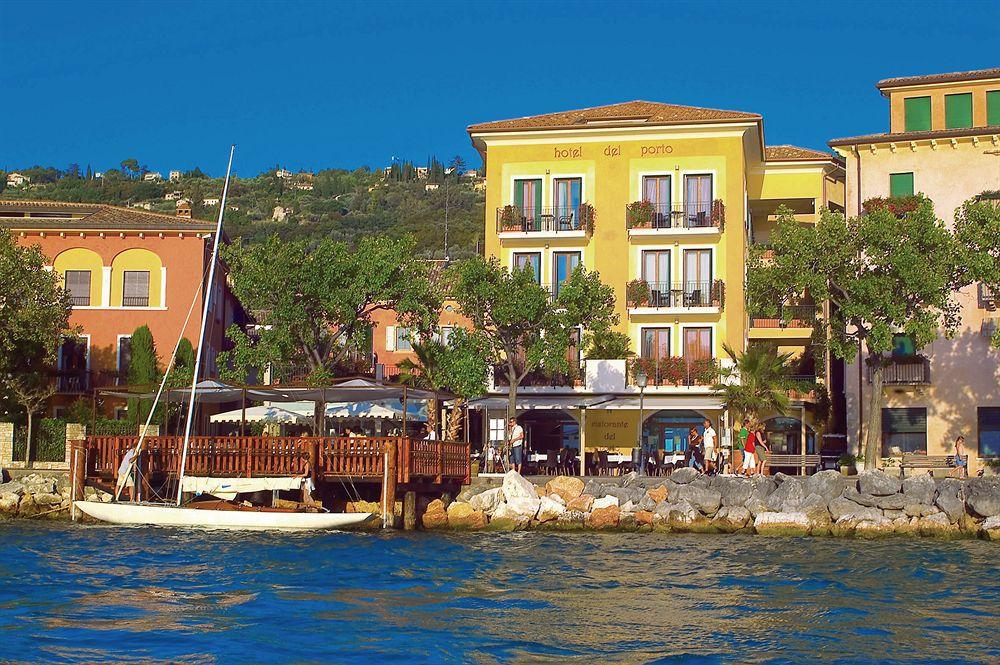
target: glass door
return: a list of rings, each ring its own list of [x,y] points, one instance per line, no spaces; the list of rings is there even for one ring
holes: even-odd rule
[[[580,230],[579,207],[581,203],[582,182],[581,178],[560,178],[554,180],[555,214],[558,230]]]
[[[712,179],[711,174],[685,175],[685,226],[689,228],[706,227],[711,225]]]
[[[536,283],[540,284],[541,272],[541,254],[537,252],[519,252],[514,254],[514,264],[516,269],[521,270],[526,268],[530,268],[535,278]]]
[[[697,250],[684,250],[684,307],[701,307],[710,306],[711,299],[712,265],[711,267],[712,252],[708,249],[701,249]]]
[[[554,294],[558,295],[561,284],[570,278],[575,268],[579,265],[581,257],[580,252],[553,252],[554,284]]]
[[[670,250],[648,250],[642,252],[642,278],[648,284],[650,292],[649,307],[665,307],[670,305],[671,281]]]
[[[671,187],[669,174],[658,176],[643,176],[643,200],[653,205],[652,228],[669,228],[671,224]]]
[[[520,212],[522,227],[522,231],[538,231],[541,215],[542,189],[542,179],[520,179],[514,181],[514,205]]]

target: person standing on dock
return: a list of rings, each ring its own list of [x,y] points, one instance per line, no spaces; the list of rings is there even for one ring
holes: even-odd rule
[[[136,452],[135,448],[129,447],[124,454],[117,473],[117,480],[116,485],[115,498],[119,499],[124,489],[128,489],[128,500],[133,502],[135,485],[133,477],[134,466],[133,462],[136,456]]]
[[[706,473],[718,472],[716,464],[716,441],[717,435],[709,419],[705,419],[703,425],[702,441],[703,440],[706,469]]]
[[[522,474],[524,453],[524,430],[517,422],[515,418],[510,418],[509,422],[510,426],[510,433],[509,438],[511,454],[511,462],[515,471]]]

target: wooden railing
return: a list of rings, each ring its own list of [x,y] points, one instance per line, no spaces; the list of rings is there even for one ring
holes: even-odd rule
[[[199,436],[191,438],[184,473],[197,476],[242,477],[297,476],[313,473],[320,478],[382,479],[385,454],[390,442],[395,442],[397,482],[468,482],[470,478],[470,446],[462,442],[417,440],[399,437],[278,437]],[[136,445],[138,436],[93,436],[86,439],[87,477],[109,479],[113,478],[126,451]],[[179,473],[183,444],[183,436],[147,437],[144,444],[141,466],[145,473],[164,473],[175,476]]]

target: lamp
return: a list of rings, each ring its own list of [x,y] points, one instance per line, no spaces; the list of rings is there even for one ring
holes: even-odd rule
[[[637,469],[641,475],[645,475],[645,468],[647,461],[643,455],[642,446],[643,417],[644,405],[644,391],[648,384],[648,377],[646,373],[640,370],[635,376],[636,384],[640,390],[640,398],[639,421],[637,429],[637,439],[639,450],[639,463],[640,469]]]

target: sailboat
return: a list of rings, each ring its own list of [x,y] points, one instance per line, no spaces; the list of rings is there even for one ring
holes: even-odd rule
[[[300,489],[308,478],[240,478],[222,479],[184,476],[191,435],[199,374],[210,307],[223,223],[235,146],[231,148],[220,206],[203,308],[199,341],[188,404],[188,408],[175,504],[120,501],[119,488],[112,502],[79,500],[74,502],[74,507],[94,518],[105,522],[124,525],[207,528],[238,530],[325,530],[360,524],[372,517],[371,513],[306,512],[297,510],[236,504],[220,499],[181,505],[184,491],[223,497],[235,497],[237,493],[267,490]],[[177,350],[176,345],[134,451],[132,465],[140,452],[157,403],[162,395],[169,373],[175,362]],[[188,313],[188,319],[194,308],[195,298]],[[180,333],[187,327],[187,318]]]

